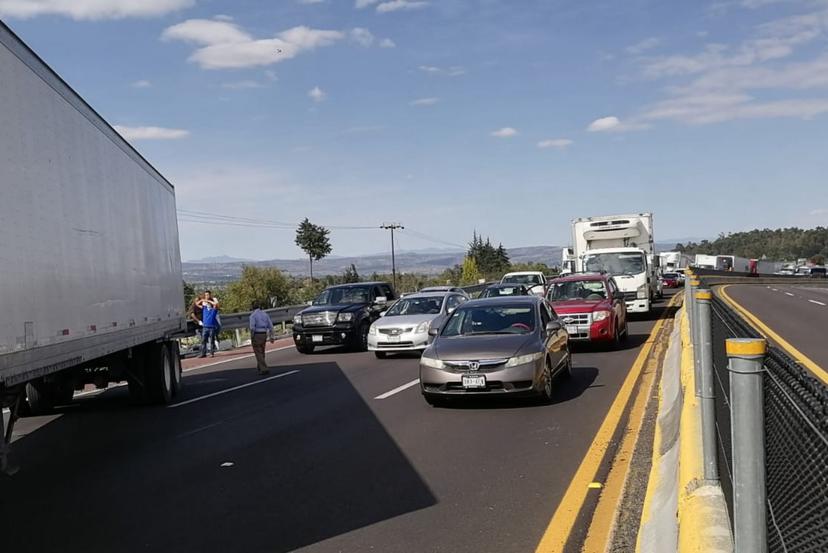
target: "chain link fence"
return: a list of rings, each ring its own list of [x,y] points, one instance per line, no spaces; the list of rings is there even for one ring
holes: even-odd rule
[[[765,454],[767,495],[768,551],[772,553],[828,553],[828,388],[782,350],[771,346],[765,361],[763,377],[765,429]],[[725,340],[729,338],[759,337],[758,332],[745,321],[721,299],[714,297],[712,303],[712,333],[714,376],[716,387],[715,415],[716,419],[717,456],[722,489],[733,521],[733,489],[729,376]]]

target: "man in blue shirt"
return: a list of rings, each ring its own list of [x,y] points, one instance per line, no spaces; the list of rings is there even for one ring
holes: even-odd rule
[[[269,336],[271,344],[274,340],[273,333],[273,324],[270,318],[261,308],[260,302],[254,302],[252,306],[253,310],[249,318],[249,326],[251,334],[251,341],[257,364],[258,373],[261,375],[268,374],[269,372],[265,357],[265,350],[266,342]]]
[[[202,298],[197,304],[202,310],[201,323],[202,321],[202,339],[200,357],[204,358],[214,339],[218,326],[218,313],[217,302],[211,298],[209,293],[205,292]],[[213,349],[211,356],[216,355]]]

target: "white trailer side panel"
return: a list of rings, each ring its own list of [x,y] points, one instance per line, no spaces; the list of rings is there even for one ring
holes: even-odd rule
[[[168,327],[183,316],[181,270],[174,191],[170,185],[16,37],[0,23],[0,227],[0,356],[143,326]]]

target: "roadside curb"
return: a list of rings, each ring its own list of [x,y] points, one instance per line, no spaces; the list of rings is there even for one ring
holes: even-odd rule
[[[695,396],[693,353],[686,310],[682,309],[679,316],[680,322],[672,333],[663,371],[659,394],[659,411],[653,453],[653,460],[636,550],[640,553],[733,553],[733,540],[725,501],[719,482],[704,480],[702,463],[701,416],[700,404]]]

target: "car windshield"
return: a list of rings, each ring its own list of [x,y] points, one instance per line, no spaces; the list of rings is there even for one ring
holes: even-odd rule
[[[313,305],[330,305],[345,304],[368,303],[371,295],[371,288],[366,286],[358,287],[332,288],[324,290],[313,302]]]
[[[663,276],[663,278],[668,279],[676,279],[678,278],[678,274],[676,273],[664,273]]]
[[[442,335],[447,337],[469,335],[500,334],[527,334],[533,332],[536,326],[534,307],[530,305],[519,305],[485,306],[484,305],[458,309],[451,317],[445,327]]]
[[[553,282],[548,293],[548,300],[553,301],[580,300],[599,301],[607,298],[607,292],[605,282],[598,280],[571,280],[573,281]]]
[[[639,274],[645,271],[646,267],[646,262],[643,254],[639,253],[604,253],[588,255],[586,259],[586,270],[592,272],[603,272],[612,275],[632,275]]]
[[[392,316],[411,315],[436,315],[440,313],[443,301],[443,297],[421,297],[419,298],[405,298],[398,301],[386,312],[386,317]]]
[[[489,288],[483,291],[480,296],[481,298],[496,297],[519,295],[526,295],[524,286],[511,286],[509,287],[495,287]]]
[[[541,280],[539,275],[508,275],[503,278],[502,283],[511,283],[532,285],[536,285],[541,284]]]

